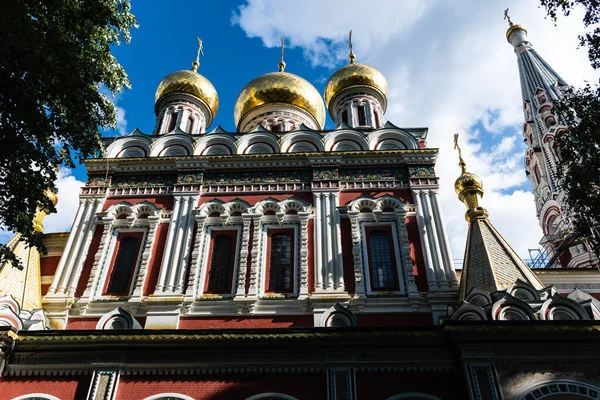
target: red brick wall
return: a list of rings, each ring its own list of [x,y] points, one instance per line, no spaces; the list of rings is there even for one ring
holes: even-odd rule
[[[356,371],[357,399],[381,400],[385,400],[394,395],[406,393],[416,393],[433,395],[445,400],[461,400],[469,398],[464,386],[464,377],[451,373],[421,373],[423,374],[400,372],[381,372],[373,373]]]
[[[85,290],[90,275],[91,269],[93,265],[95,256],[97,252],[104,228],[104,225],[98,225],[95,230],[94,235],[91,241],[81,275],[80,276],[75,295],[77,297],[81,296]]]
[[[91,376],[70,378],[50,377],[37,377],[33,378],[27,377],[18,377],[0,378],[0,400],[8,400],[16,397],[34,393],[51,395],[63,400],[78,400],[85,399],[88,391],[91,380]]]
[[[125,201],[133,205],[140,202],[147,201],[154,204],[159,208],[167,210],[173,210],[173,196],[169,195],[164,196],[148,197],[139,197],[135,198],[129,197],[112,197],[106,200],[102,207],[105,212],[108,208],[113,205]]]
[[[157,228],[155,239],[155,242],[150,260],[147,279],[143,291],[143,295],[146,296],[153,293],[157,283],[165,246],[169,225],[168,223],[160,223]]]
[[[199,201],[199,205],[216,199],[221,201],[226,202],[236,199],[240,199],[247,202],[251,205],[255,205],[259,201],[266,199],[270,197],[278,201],[284,200],[293,197],[298,198],[304,201],[308,204],[313,204],[313,194],[310,192],[295,192],[285,193],[264,191],[259,194],[243,195],[225,195],[213,196],[210,194],[202,195]]]
[[[314,322],[313,315],[291,315],[287,316],[283,315],[281,316],[265,317],[255,316],[233,317],[181,317],[178,328],[181,329],[221,329],[236,328],[240,329],[245,328],[276,328],[299,327],[310,327],[314,326]]]
[[[40,273],[41,277],[52,277],[55,273],[60,260],[61,256],[42,256],[40,259]],[[51,284],[42,284],[41,286],[42,296],[46,294]]]
[[[198,400],[208,399],[213,400],[220,400],[243,399],[261,393],[280,393],[295,397],[299,399],[323,400],[327,399],[326,376],[324,372],[319,374],[287,375],[256,375],[220,376],[208,375],[184,377],[172,376],[147,378],[135,376],[121,376],[117,391],[116,400],[141,400],[153,395],[164,393],[176,393],[186,395]]]

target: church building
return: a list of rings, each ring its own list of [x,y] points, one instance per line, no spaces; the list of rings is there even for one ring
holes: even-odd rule
[[[519,400],[600,399],[600,324],[600,273],[594,269],[563,268],[531,270],[494,226],[482,201],[485,186],[479,177],[468,170],[455,135],[459,163],[455,188],[469,228],[461,276],[455,272],[439,196],[439,181],[434,168],[439,150],[427,146],[427,127],[399,127],[386,119],[388,83],[376,68],[359,62],[350,45],[349,63],[333,73],[321,95],[309,81],[286,70],[283,53],[277,69],[253,79],[240,92],[233,111],[235,133],[211,125],[220,105],[216,88],[199,72],[201,47],[191,69],[170,73],[157,85],[154,110],[156,116],[155,131],[105,139],[105,157],[85,160],[88,178],[79,195],[79,206],[70,232],[45,235],[48,254],[42,255],[16,235],[8,244],[24,265],[21,271],[8,264],[0,266],[0,400],[203,400],[207,399],[274,400],[408,400],[494,399]],[[545,235],[557,235],[564,217],[555,176],[557,159],[551,140],[561,126],[546,106],[560,95],[565,84],[528,43],[525,28],[511,23],[506,36],[517,52],[524,101],[527,174],[531,177]],[[564,242],[557,258],[563,267],[580,267],[588,254],[581,243]],[[327,113],[337,128],[324,130]],[[42,229],[43,210],[36,216],[36,229]]]

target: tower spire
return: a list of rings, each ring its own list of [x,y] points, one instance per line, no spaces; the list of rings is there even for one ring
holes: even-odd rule
[[[353,51],[352,36],[352,30],[350,30],[349,34],[349,38],[348,43],[349,41],[349,54],[348,59],[350,64],[354,64],[356,59],[356,57]]]
[[[286,64],[284,60],[284,42],[283,37],[280,38],[281,42],[281,58],[279,63],[278,64],[279,72],[284,72],[286,65]]]
[[[202,40],[198,37],[197,38],[198,47],[197,51],[196,58],[192,65],[192,71],[197,72],[198,68],[200,64],[200,55],[204,55],[203,52],[203,44]]]
[[[455,183],[455,189],[459,198],[467,208],[465,216],[469,226],[461,279],[459,290],[459,299],[463,300],[473,288],[492,292],[505,289],[511,285],[518,279],[527,282],[537,289],[542,289],[543,285],[505,239],[496,229],[488,218],[488,211],[479,205],[479,200],[483,195],[483,183],[480,177],[467,171],[458,142],[459,134],[454,135],[455,148],[458,152],[461,174]]]

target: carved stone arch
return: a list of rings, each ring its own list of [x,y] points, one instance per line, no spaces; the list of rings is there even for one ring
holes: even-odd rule
[[[21,310],[19,305],[12,295],[8,294],[0,297],[0,327],[4,326],[11,327],[17,330],[23,330],[23,322],[21,318],[20,319]]]
[[[322,136],[316,133],[308,131],[299,132],[295,131],[296,132],[284,134],[281,139],[281,143],[280,152],[285,153],[311,151],[316,151],[320,152],[324,151],[324,146]]]
[[[160,215],[162,209],[158,208],[155,204],[145,200],[144,201],[137,203],[131,207],[132,211],[136,218],[140,216],[145,215],[155,216]]]
[[[535,315],[530,305],[508,294],[492,305],[491,314],[492,320],[536,320]]]
[[[256,203],[256,205],[252,208],[254,212],[263,215],[267,213],[272,212],[276,214],[282,211],[280,207],[279,202],[271,197],[260,201]]]
[[[307,203],[300,199],[295,197],[290,197],[290,198],[280,201],[278,204],[280,208],[284,213],[288,213],[288,211],[294,211],[298,212],[303,211],[307,211],[308,207],[309,207]]]
[[[475,306],[484,307],[492,304],[492,299],[490,293],[486,291],[475,288],[473,288],[466,297],[465,301],[470,304]]]
[[[122,216],[131,218],[135,218],[135,216],[132,204],[126,201],[121,202],[111,206],[105,211],[106,216],[112,219],[116,219]]]
[[[336,130],[329,133],[324,137],[324,149],[331,152],[338,151],[355,151],[368,150],[369,146],[363,133],[353,130],[344,129],[342,130]]]
[[[262,393],[246,398],[246,400],[271,400],[275,399],[288,400],[299,400],[294,397],[280,393]]]
[[[419,149],[419,144],[416,138],[408,132],[398,129],[383,128],[375,130],[368,134],[367,138],[369,145],[369,149],[374,150],[385,150],[381,147],[387,142],[391,144],[397,143],[398,149]]]
[[[232,155],[236,153],[237,146],[235,141],[231,136],[217,133],[210,133],[203,136],[196,141],[193,153],[195,155],[220,155],[218,154]]]
[[[484,321],[488,320],[487,314],[483,308],[477,305],[470,304],[464,301],[463,301],[451,315],[451,320],[470,321]]]
[[[525,392],[516,398],[518,400],[542,400],[565,399],[563,395],[567,394],[570,395],[569,399],[577,400],[598,399],[598,395],[600,392],[600,387],[595,386],[585,383],[572,380],[552,380],[537,384],[533,387],[528,388]]]
[[[143,329],[137,320],[128,312],[121,307],[119,307],[104,315],[98,322],[95,329],[102,330],[120,330]]]
[[[367,209],[374,212],[377,208],[377,201],[373,197],[367,196],[361,196],[346,204],[348,209],[354,211],[361,212],[361,210]]]
[[[326,327],[354,327],[358,326],[358,321],[354,313],[343,306],[339,303],[335,303],[332,307],[327,310],[321,315],[320,322],[319,326]]]
[[[560,214],[560,206],[554,199],[544,203],[540,198],[541,205],[539,213],[541,226],[544,234],[552,234],[556,233],[558,227],[556,226],[559,221]]]
[[[265,151],[256,151],[256,153],[276,153],[280,150],[280,145],[277,136],[269,132],[258,132],[258,131],[243,135],[237,142],[237,154],[251,154],[255,153],[252,149],[259,146]]]
[[[392,396],[385,400],[442,400],[438,397],[436,397],[428,394],[411,392],[413,393],[408,393],[400,394]]]
[[[215,213],[221,215],[226,213],[226,209],[223,201],[217,199],[213,199],[201,205],[199,209],[199,213],[203,215],[210,216]]]
[[[385,195],[375,199],[376,205],[376,210],[381,211],[386,209],[390,209],[395,210],[400,208],[404,208],[406,204],[399,199],[393,196],[389,195]]]
[[[147,397],[143,400],[194,400],[193,398],[186,395],[175,393],[160,393],[162,394],[158,394]]]
[[[134,132],[126,136],[117,137],[108,147],[106,151],[106,158],[120,158],[126,156],[122,153],[128,148],[138,148],[142,150],[147,157],[151,151],[151,140],[136,129]]]
[[[163,156],[167,156],[164,151],[171,147],[175,147],[185,149],[186,155],[192,154],[193,150],[193,139],[182,131],[176,131],[176,133],[170,133],[162,136],[157,140],[153,144],[150,156],[152,157]]]
[[[247,213],[250,207],[251,207],[250,204],[245,201],[238,198],[236,198],[224,204],[227,214],[232,215],[235,213],[239,213],[242,214]]]
[[[555,294],[543,303],[539,311],[540,320],[589,320],[590,317],[583,307],[577,302],[571,299],[564,297],[559,294]]]
[[[13,398],[12,400],[60,400],[60,399],[54,396],[48,394],[40,393],[32,393]]]
[[[506,289],[507,293],[516,298],[523,301],[540,301],[540,295],[537,289],[527,282],[517,279],[517,281]]]

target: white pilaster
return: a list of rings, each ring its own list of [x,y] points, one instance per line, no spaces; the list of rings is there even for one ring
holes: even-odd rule
[[[176,232],[180,217],[180,208],[181,198],[177,195],[174,199],[174,206],[166,242],[159,274],[157,285],[155,291],[155,295],[163,291],[166,285],[167,274],[169,269],[171,268],[172,260],[172,249],[174,237]]]
[[[323,252],[322,245],[323,241],[321,224],[322,225],[322,193],[314,193],[315,215],[314,225],[315,239],[314,243],[315,255],[314,267],[315,269],[314,274],[315,290],[319,290],[323,289]]]
[[[185,296],[186,296],[186,301],[192,301],[197,297],[199,288],[198,287],[198,275],[200,270],[202,259],[202,255],[205,237],[206,236],[205,227],[207,217],[206,215],[202,215],[197,212],[195,217],[197,226],[196,235],[194,241],[194,246],[191,255],[192,259],[190,263],[190,272],[188,278],[188,283]]]
[[[355,287],[355,297],[365,297],[365,289],[363,271],[363,253],[359,221],[359,211],[348,211],[348,216],[351,222],[352,248],[354,263]]]
[[[439,199],[439,195],[438,190],[431,190],[430,193],[432,200],[432,207],[435,221],[437,228],[442,255],[443,263],[447,281],[452,289],[457,289],[459,283],[454,268],[448,237]]]
[[[299,271],[300,269],[299,299],[302,300],[308,296],[308,224],[310,212],[299,212],[298,216],[300,220],[300,260]]]
[[[262,230],[262,226],[261,215],[256,214],[252,214],[253,223],[254,225],[252,243],[251,258],[250,279],[248,293],[247,297],[251,297],[256,298],[258,295],[258,275],[260,266],[259,263],[260,246]]]
[[[421,244],[423,252],[425,268],[428,281],[429,289],[433,291],[440,289],[436,278],[436,274],[429,245],[429,236],[425,221],[422,202],[420,198],[420,190],[412,190],[413,196],[416,205],[417,217],[417,224],[419,229]]]
[[[335,267],[335,289],[339,291],[345,291],[343,264],[341,241],[340,216],[338,208],[339,200],[339,192],[334,192],[330,198],[332,211],[331,213],[332,217],[332,232],[331,236],[332,240],[333,251]]]
[[[252,221],[252,218],[250,214],[245,213],[242,214],[243,222],[243,227],[241,240],[240,253],[238,265],[238,275],[237,286],[236,290],[235,297],[240,298],[245,297],[247,273],[247,263],[249,251],[248,250],[249,245],[250,229]]]
[[[325,258],[324,262],[325,270],[325,276],[326,278],[325,285],[326,290],[330,290],[334,288],[333,272],[335,267],[333,259],[332,244],[333,238],[332,233],[333,223],[332,225],[331,193],[324,193],[323,195],[325,207],[322,207],[323,211],[322,220],[322,232],[323,243],[325,247]]]
[[[431,255],[433,261],[436,277],[441,289],[448,289],[448,283],[446,282],[444,266],[438,238],[438,232],[434,223],[434,218],[429,194],[429,190],[420,192],[422,203],[424,206],[424,217],[427,228],[429,232],[429,239]]]

